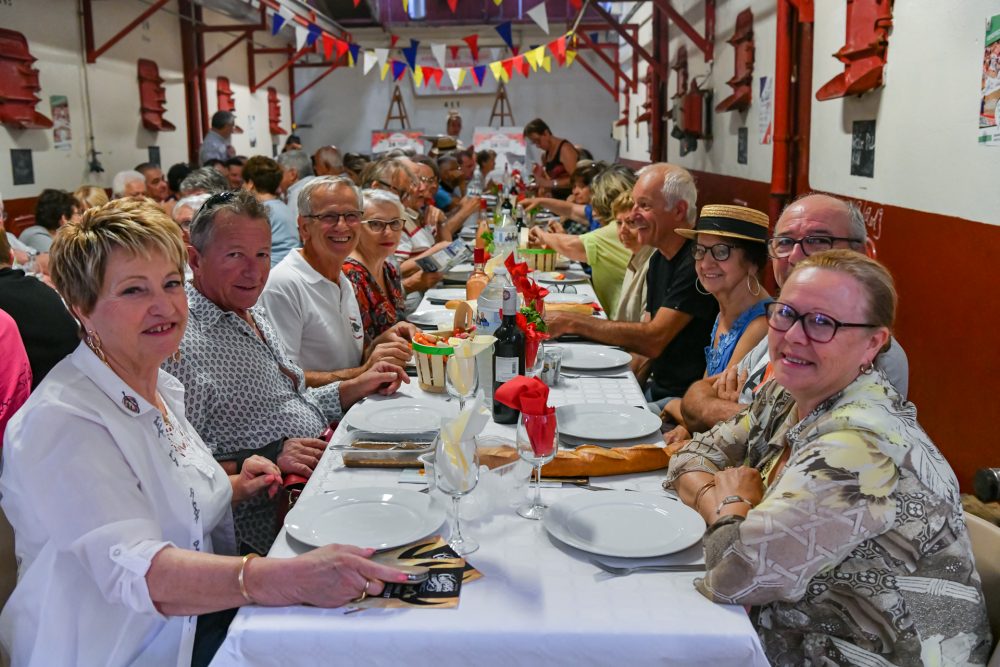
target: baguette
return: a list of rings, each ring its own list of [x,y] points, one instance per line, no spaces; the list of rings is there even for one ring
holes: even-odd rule
[[[545,311],[555,311],[576,313],[584,315],[592,315],[594,311],[593,306],[589,304],[552,303],[545,302]]]
[[[559,450],[553,460],[542,467],[542,476],[561,477],[604,476],[653,471],[667,467],[672,453],[679,448],[665,448],[661,445],[649,444],[629,447],[609,448],[591,445],[584,445],[572,450]],[[480,462],[491,469],[518,460],[517,450],[510,447],[484,447],[479,449]]]

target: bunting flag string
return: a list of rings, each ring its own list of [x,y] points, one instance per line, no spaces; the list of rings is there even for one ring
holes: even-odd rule
[[[495,30],[501,37],[505,43],[509,48],[513,49],[512,34],[512,21],[507,21],[499,25],[495,26]]]
[[[364,75],[368,75],[372,68],[378,63],[378,59],[374,51],[366,50],[364,54],[363,73]]]
[[[310,22],[307,29],[307,34],[306,45],[311,46],[315,43],[320,36],[321,30],[318,26]]]
[[[361,48],[360,44],[350,43],[346,45],[350,54],[350,65],[353,67],[357,65],[359,53],[360,53]]]
[[[435,43],[430,46],[431,51],[441,68],[446,68],[446,44],[437,44]]]
[[[276,35],[280,31],[286,20],[281,14],[276,12],[272,16],[272,27],[271,32],[272,36]]]
[[[463,39],[469,47],[472,57],[474,63],[478,63],[479,54],[478,39],[478,35],[474,34],[464,37]]]
[[[545,34],[549,34],[549,26],[545,2],[543,1],[530,10],[525,13],[538,25]]]
[[[401,49],[406,60],[412,70],[416,70],[416,54],[419,44],[418,40],[410,39],[410,46]]]
[[[485,77],[487,66],[483,65],[484,66],[475,66],[470,69],[477,84],[477,85],[481,87]]]

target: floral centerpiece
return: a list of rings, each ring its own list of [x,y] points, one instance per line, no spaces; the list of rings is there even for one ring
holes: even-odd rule
[[[525,367],[534,367],[538,350],[542,341],[548,338],[547,329],[544,319],[544,298],[550,292],[527,276],[530,270],[527,264],[523,262],[516,262],[511,254],[505,261],[505,265],[508,271],[512,282],[517,290],[523,297],[523,306],[517,314],[515,320],[518,327],[525,335]]]

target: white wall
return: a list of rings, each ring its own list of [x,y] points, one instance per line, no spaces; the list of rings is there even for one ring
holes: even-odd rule
[[[614,127],[614,137],[619,140],[621,148],[620,158],[644,162],[650,161],[650,123],[636,123],[635,119],[644,112],[642,105],[647,99],[647,92],[644,80],[649,66],[641,57],[634,53],[632,47],[619,38],[619,62],[624,72],[631,76],[633,59],[638,59],[637,90],[630,93],[628,101],[628,125]],[[654,53],[652,26],[653,3],[643,2],[627,22],[640,25],[638,40],[641,46],[650,54]],[[627,2],[620,5],[621,17],[627,15],[636,3]],[[626,99],[622,93],[619,102],[619,111],[618,118],[624,117],[626,110]]]
[[[519,128],[537,116],[543,118],[555,134],[590,149],[596,158],[610,161],[616,159],[616,143],[611,137],[611,127],[617,116],[614,99],[581,67],[558,68],[553,57],[553,70],[548,74],[541,69],[525,79],[516,73],[506,88],[516,124]],[[371,153],[371,130],[383,127],[393,91],[391,75],[381,82],[376,66],[365,78],[360,67],[338,69],[296,100],[296,122],[313,126],[298,130],[307,148],[312,149],[327,144],[334,144],[344,151]],[[431,134],[444,134],[448,103],[458,102],[463,121],[462,141],[469,143],[475,126],[488,126],[495,96],[491,94],[480,95],[413,97],[412,82],[404,79],[399,83],[411,126]],[[317,74],[312,71],[304,73],[300,70],[297,74],[297,87],[303,87]],[[450,85],[445,75],[441,85]]]
[[[895,3],[884,88],[863,96],[812,103],[812,117],[810,175],[812,187],[883,203],[1000,225],[1000,147],[977,146],[977,128],[986,17],[1000,13],[998,0],[913,0]],[[834,3],[816,3],[813,92],[842,70],[840,63],[829,56],[844,43],[845,12]],[[850,176],[851,130],[853,120],[876,119],[875,178]]]
[[[50,118],[49,95],[66,95],[69,100],[72,134],[71,151],[55,150],[52,130],[19,130],[0,125],[0,191],[5,199],[36,196],[46,186],[72,190],[84,182],[109,187],[114,173],[148,160],[148,146],[159,145],[163,167],[187,160],[187,135],[179,24],[174,1],[155,14],[106,52],[94,64],[86,66],[76,0],[11,0],[11,4],[0,3],[0,25],[23,33],[35,58],[41,86],[37,111]],[[247,83],[246,50],[241,44],[209,69],[208,93],[210,113],[216,109],[215,75],[229,75],[236,97],[238,121],[244,128],[249,112],[257,114],[258,148],[251,151],[248,134],[234,136],[234,145],[241,154],[271,153],[271,139],[268,133],[266,88],[250,97]],[[176,126],[176,131],[157,133],[142,128],[137,77],[137,59],[146,58],[157,61],[167,95],[165,118]],[[102,44],[148,6],[137,0],[105,0],[93,3],[96,44]],[[9,159],[11,148],[33,149],[35,184],[13,187]],[[88,171],[87,115],[84,102],[84,68],[89,79],[91,111],[95,141],[105,173],[92,175]],[[286,77],[279,75],[273,82],[282,99],[284,128],[290,127]],[[211,57],[231,37],[211,33],[206,36],[206,58]],[[206,11],[206,21],[232,23],[231,19]],[[259,32],[254,38],[263,45],[282,44]],[[258,58],[258,76],[262,78],[267,59],[281,60],[273,56]]]

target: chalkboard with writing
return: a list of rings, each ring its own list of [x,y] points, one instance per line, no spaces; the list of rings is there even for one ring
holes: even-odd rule
[[[875,120],[866,120],[864,121],[853,121],[852,130],[851,175],[867,177],[872,178],[874,174],[875,144]]]

